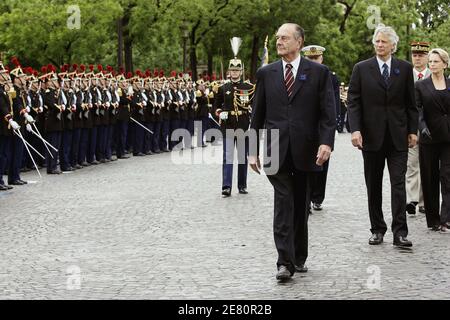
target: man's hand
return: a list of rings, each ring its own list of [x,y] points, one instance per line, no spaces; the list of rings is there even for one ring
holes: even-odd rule
[[[248,156],[248,162],[252,170],[254,171],[258,174],[260,174],[261,166],[260,162],[259,157],[255,156]]]
[[[360,131],[356,131],[352,133],[351,138],[351,139],[353,146],[359,148],[357,149],[362,149],[363,147],[363,139]]]
[[[408,144],[409,148],[412,148],[416,146],[417,144],[418,139],[417,135],[413,134],[409,134],[408,137]]]
[[[318,166],[322,166],[330,157],[331,153],[331,147],[327,145],[320,145],[317,155],[317,159],[316,163]]]
[[[432,139],[431,134],[431,133],[427,127],[425,128],[421,131],[422,136],[425,136],[429,138],[430,139]]]

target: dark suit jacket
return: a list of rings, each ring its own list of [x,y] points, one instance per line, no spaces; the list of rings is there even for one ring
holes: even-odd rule
[[[376,57],[357,63],[354,67],[349,86],[348,95],[348,114],[351,132],[361,131],[363,142],[363,151],[377,151],[382,147],[387,126],[388,127],[396,150],[401,151],[408,151],[408,134],[417,134],[418,124],[418,111],[415,105],[413,68],[410,63],[392,57],[389,83],[386,85],[380,71]]]
[[[282,166],[289,147],[296,170],[307,171],[319,171],[323,169],[316,165],[318,147],[323,144],[333,148],[336,124],[336,117],[334,95],[329,69],[325,66],[301,58],[301,60],[294,84],[293,94],[288,98],[284,80],[284,73],[281,59],[258,70],[257,77],[256,91],[253,106],[252,118],[250,128],[257,130],[267,127],[268,131],[267,140],[267,153],[273,157],[270,136],[270,130],[279,129],[279,161]]]
[[[420,111],[419,126],[420,133],[425,128],[429,128],[432,140],[425,136],[421,136],[420,141],[421,143],[428,144],[446,142],[450,142],[450,79],[446,79],[445,100],[443,101],[438,95],[432,81],[431,77],[415,83],[416,104]]]

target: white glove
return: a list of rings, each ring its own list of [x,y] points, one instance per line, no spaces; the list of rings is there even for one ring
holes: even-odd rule
[[[147,106],[147,102],[145,101],[143,101],[142,104],[145,108]]]
[[[64,104],[62,105],[61,106],[61,111],[65,111],[66,107]]]
[[[41,113],[44,111],[43,107],[39,107],[38,112]]]
[[[30,123],[26,124],[26,129],[28,132],[32,132],[32,128],[30,124],[28,124]]]
[[[26,107],[26,112],[29,113],[31,111],[29,106]]]
[[[221,112],[219,116],[220,119],[223,120],[227,120],[228,118],[228,112]]]
[[[25,114],[25,116],[24,116],[27,122],[31,124],[32,123],[36,122],[35,121],[32,116],[28,115],[30,114]]]
[[[76,105],[72,105],[71,108],[72,112],[75,112],[76,110]]]
[[[127,90],[127,94],[128,96],[132,96],[134,95],[134,91],[132,86],[129,86]]]
[[[10,118],[9,123],[13,130],[19,130],[20,128],[19,124],[13,120],[11,119]]]
[[[106,108],[109,108],[110,106],[110,102],[106,102],[105,104]]]

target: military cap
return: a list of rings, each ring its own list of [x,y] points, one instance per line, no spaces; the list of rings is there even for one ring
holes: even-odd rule
[[[411,42],[411,52],[414,53],[428,53],[430,50],[430,43],[426,42],[414,41],[415,42]]]
[[[19,60],[15,57],[13,57],[11,61],[15,66],[15,68],[14,69],[10,71],[10,74],[11,78],[17,77],[26,76],[26,75],[23,71],[20,64]]]
[[[308,46],[303,48],[302,50],[303,54],[307,57],[311,57],[323,55],[323,52],[327,50],[324,47],[316,45],[310,45]]]

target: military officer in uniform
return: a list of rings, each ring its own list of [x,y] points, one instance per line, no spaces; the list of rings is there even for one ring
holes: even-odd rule
[[[323,164],[323,171],[316,172],[312,175],[311,182],[311,199],[312,205],[314,210],[318,211],[322,210],[322,204],[324,200],[325,196],[326,185],[328,169],[329,165],[329,160]],[[323,54],[326,49],[324,47],[316,45],[311,45],[303,48],[302,51],[304,55],[307,59],[315,62],[323,65]],[[339,128],[344,125],[339,122],[341,121],[340,116],[341,107],[340,104],[340,83],[335,73],[332,71],[331,76],[334,92],[335,101],[336,109],[336,122]]]
[[[416,214],[416,206],[418,206],[421,213],[425,213],[424,207],[423,196],[421,185],[419,159],[419,145],[417,145],[408,149],[408,159],[406,177],[406,187],[407,201],[406,210],[408,214]],[[427,68],[428,58],[428,53],[430,49],[430,44],[427,42],[423,42],[413,41],[411,45],[412,62],[414,67],[413,70],[414,81],[416,82],[427,78],[431,76],[431,71]],[[419,140],[421,136],[418,134]]]
[[[231,81],[226,83],[218,89],[218,93],[215,97],[214,106],[215,114],[219,120],[223,136],[223,166],[222,171],[223,175],[222,190],[223,197],[227,197],[231,196],[232,184],[234,151],[237,141],[236,130],[240,129],[244,131],[248,131],[249,125],[251,108],[251,104],[254,94],[255,86],[248,81],[244,82],[242,79],[243,73],[243,65],[241,60],[237,58],[239,47],[241,42],[239,38],[232,38],[232,47],[235,57],[229,64],[229,70],[231,77]],[[247,194],[248,141],[246,139],[243,147],[240,142],[237,144],[238,156],[238,189],[240,194]]]

